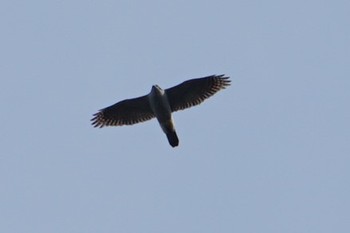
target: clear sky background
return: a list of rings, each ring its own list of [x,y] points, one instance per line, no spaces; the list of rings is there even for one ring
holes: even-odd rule
[[[350,232],[350,33],[350,0],[240,1],[175,1],[33,0],[29,1],[2,0],[0,4],[0,78],[1,82],[0,185],[0,233],[56,233],[95,232],[146,233],[211,232],[270,233]],[[191,78],[196,78],[213,74],[225,74],[231,77],[232,85],[199,106],[173,114],[181,146],[174,148],[170,147],[156,120],[129,127],[93,128],[90,124],[91,117],[97,110],[122,100],[147,94],[155,83],[166,89]]]

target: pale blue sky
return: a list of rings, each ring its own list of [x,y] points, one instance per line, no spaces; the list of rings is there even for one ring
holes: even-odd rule
[[[0,37],[1,117],[2,127],[0,135],[0,232],[13,233],[56,233],[95,232],[146,233],[211,232],[270,233],[350,232],[350,112],[349,108],[350,92],[350,2],[345,0],[245,1],[130,1],[34,0],[28,1],[2,0],[0,4]],[[90,124],[89,119],[97,110],[124,99],[147,94],[155,83],[166,89],[187,79],[223,73],[231,77],[232,85],[197,107],[173,114],[181,146],[171,149],[156,120],[129,127],[94,129]]]

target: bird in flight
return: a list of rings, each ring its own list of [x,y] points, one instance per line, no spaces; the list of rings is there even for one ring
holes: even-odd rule
[[[150,93],[140,97],[124,100],[103,109],[93,115],[94,116],[91,120],[94,127],[114,126],[131,125],[149,120],[156,117],[163,131],[166,135],[170,145],[173,147],[179,146],[179,140],[176,133],[172,116],[172,112],[185,109],[200,104],[206,99],[210,97],[220,90],[224,89],[230,85],[229,77],[222,75],[212,75],[206,77],[188,80],[176,86],[164,90],[157,85],[153,85]]]

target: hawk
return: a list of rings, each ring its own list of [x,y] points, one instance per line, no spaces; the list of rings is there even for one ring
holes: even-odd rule
[[[179,140],[176,133],[172,116],[172,112],[185,109],[200,104],[206,99],[210,97],[220,90],[229,86],[231,81],[224,75],[212,75],[206,77],[188,80],[176,86],[164,90],[157,85],[153,85],[150,93],[146,95],[137,98],[127,99],[105,108],[94,114],[91,120],[94,127],[114,126],[131,125],[149,120],[156,117],[163,131],[166,135],[170,145],[173,147],[179,146]]]

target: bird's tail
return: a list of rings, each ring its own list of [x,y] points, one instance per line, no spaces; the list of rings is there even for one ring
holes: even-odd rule
[[[175,147],[179,145],[179,140],[177,136],[176,131],[171,131],[173,132],[168,132],[166,135],[168,139],[169,143],[172,147]]]

